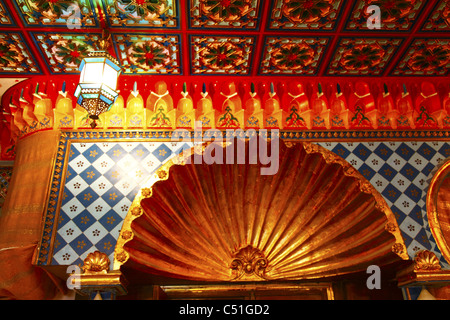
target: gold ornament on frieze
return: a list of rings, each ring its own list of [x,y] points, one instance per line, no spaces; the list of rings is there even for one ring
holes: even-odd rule
[[[434,253],[427,250],[418,251],[414,259],[415,263],[414,268],[415,271],[432,271],[441,270],[441,267],[438,259]]]
[[[297,145],[297,143],[288,141],[284,141],[284,142],[286,146],[286,147],[291,148]]]
[[[88,256],[84,259],[84,263],[82,269],[86,274],[99,273],[106,273],[109,271],[110,261],[107,255],[106,254],[99,251],[95,251],[87,255]]]
[[[360,182],[360,191],[365,193],[368,194],[372,194],[372,185],[368,182]]]
[[[116,260],[122,263],[124,263],[127,259],[128,258],[126,253],[123,251],[122,251],[118,253],[115,257]]]
[[[235,254],[230,266],[232,270],[233,278],[232,280],[237,280],[242,278],[257,279],[266,279],[265,274],[266,269],[268,265],[268,261],[264,255],[261,251],[251,246],[248,246],[241,249]]]
[[[385,226],[385,230],[391,233],[394,233],[397,229],[394,223],[390,222],[388,222]]]
[[[134,206],[136,207],[131,208],[131,212],[133,216],[137,216],[141,215],[142,211],[142,208],[138,206]]]
[[[398,255],[402,255],[403,252],[404,254],[405,249],[403,245],[399,243],[395,243],[392,247],[392,252]]]
[[[168,173],[167,172],[163,170],[159,170],[157,173],[158,178],[162,180],[166,179],[168,177]]]
[[[126,230],[121,233],[121,237],[125,240],[129,240],[132,236],[132,232],[128,230]]]
[[[141,195],[145,198],[147,198],[151,196],[152,194],[152,189],[150,188],[143,188],[141,191]]]
[[[344,168],[344,174],[347,176],[351,177],[356,173],[356,169],[355,168],[351,166],[348,166]]]
[[[308,154],[313,153],[314,153],[318,152],[319,148],[318,149],[318,145],[312,143],[306,142],[304,142],[303,145],[305,150]]]

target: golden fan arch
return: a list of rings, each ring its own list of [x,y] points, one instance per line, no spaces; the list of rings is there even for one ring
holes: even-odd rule
[[[436,172],[431,180],[429,189],[427,193],[427,212],[430,228],[440,250],[447,261],[450,261],[450,183],[450,159],[447,160]]]
[[[395,217],[385,201],[369,182],[342,158],[320,146],[308,142],[300,143],[285,142],[280,144],[278,173],[271,176],[260,176],[260,164],[194,164],[189,160],[194,153],[201,154],[207,146],[196,147],[174,158],[157,171],[143,186],[134,201],[124,222],[115,251],[114,270],[125,267],[139,270],[158,277],[198,281],[226,281],[295,280],[322,278],[363,271],[371,264],[385,265],[409,258]],[[226,154],[234,145],[223,145]]]

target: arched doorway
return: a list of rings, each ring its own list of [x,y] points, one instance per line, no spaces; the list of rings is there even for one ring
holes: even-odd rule
[[[277,174],[262,176],[260,170],[263,165],[246,162],[242,164],[194,164],[193,157],[180,157],[157,172],[140,191],[124,223],[115,253],[115,269],[120,268],[132,285],[151,287],[153,298],[194,298],[202,291],[203,298],[254,298],[261,296],[276,298],[291,292],[290,298],[307,299],[325,299],[357,296],[366,284],[367,268],[372,265],[389,268],[409,259],[394,215],[380,194],[349,164],[333,153],[317,145],[308,143],[281,143],[279,150],[279,165]],[[226,147],[223,157],[233,148],[233,144]],[[249,147],[247,142],[245,148],[248,161]],[[393,279],[386,275],[386,283]],[[360,287],[352,289],[356,282]],[[240,295],[232,295],[233,290]]]

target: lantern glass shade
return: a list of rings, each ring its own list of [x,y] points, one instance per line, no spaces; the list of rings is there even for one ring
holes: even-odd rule
[[[79,70],[81,71],[79,83],[75,92],[77,99],[77,103],[82,107],[87,110],[91,119],[97,119],[100,114],[109,110],[111,106],[115,101],[118,95],[116,91],[117,87],[117,82],[121,69],[116,60],[107,53],[103,51],[96,51],[89,54],[89,56],[83,59],[80,65]]]
[[[116,90],[117,84],[117,80],[120,72],[120,68],[107,58],[85,58],[80,66],[81,72],[80,79],[80,83],[101,84],[108,86],[111,90]]]

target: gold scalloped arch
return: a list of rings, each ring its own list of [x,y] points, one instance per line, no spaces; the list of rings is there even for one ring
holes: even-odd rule
[[[450,262],[450,192],[450,160],[448,160],[437,170],[432,179],[427,194],[426,202],[427,214],[430,228],[433,235],[439,248],[447,262]]]
[[[327,164],[338,164],[342,169],[346,176],[355,178],[358,182],[360,191],[373,197],[375,201],[375,207],[386,216],[385,230],[395,238],[395,242],[392,247],[392,252],[404,260],[409,260],[404,241],[395,216],[382,196],[357,170],[341,157],[330,151],[318,145],[309,142],[297,143],[284,141],[285,145],[289,149],[300,143],[307,154],[320,154]],[[194,147],[175,157],[170,160],[159,169],[145,182],[134,200],[124,221],[115,250],[113,270],[117,270],[129,260],[129,255],[125,248],[125,244],[132,240],[134,235],[131,225],[134,220],[142,215],[144,211],[141,205],[141,201],[152,196],[152,188],[155,183],[169,178],[169,172],[172,167],[176,165],[185,165],[188,158],[195,154],[203,154],[208,144]],[[226,147],[226,143],[221,146]]]

